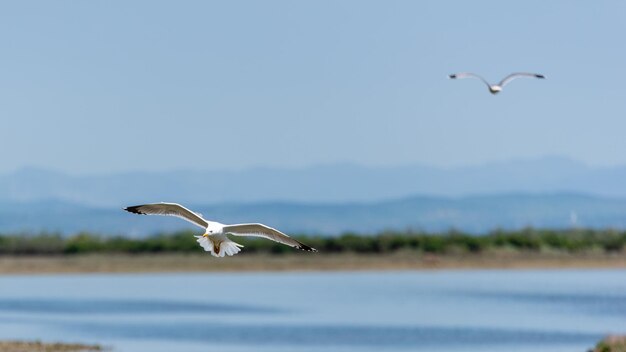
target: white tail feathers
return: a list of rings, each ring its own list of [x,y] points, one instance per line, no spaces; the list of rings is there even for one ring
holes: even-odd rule
[[[205,251],[212,252],[213,250],[213,245],[211,241],[209,241],[208,237],[200,236],[193,236],[196,237],[197,241],[200,245]]]
[[[197,239],[197,241],[204,250],[211,253],[214,257],[223,257],[226,255],[231,256],[236,254],[241,251],[242,245],[232,241],[224,235],[210,235],[206,237],[204,236],[195,236]]]
[[[223,257],[225,253],[226,255],[231,256],[240,252],[242,250],[239,248],[244,246],[232,241],[227,241],[229,242],[222,242],[222,243],[220,247],[220,252],[218,256]]]

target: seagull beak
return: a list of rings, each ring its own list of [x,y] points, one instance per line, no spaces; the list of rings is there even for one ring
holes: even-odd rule
[[[203,237],[208,238],[209,235],[206,233],[202,235]]]

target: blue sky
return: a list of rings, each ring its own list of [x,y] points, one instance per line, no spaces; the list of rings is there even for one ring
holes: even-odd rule
[[[490,161],[560,155],[597,165],[626,164],[626,87],[626,47],[624,43],[626,3],[619,1],[471,1],[282,1],[17,1],[0,3],[0,173],[26,166],[45,167],[72,173],[101,173],[141,170],[244,168],[258,166],[296,167],[322,163],[349,162],[370,165],[394,165],[420,163],[446,166],[477,164]],[[548,80],[516,80],[498,96],[491,96],[478,80],[450,81],[445,76],[457,71],[474,71],[495,82],[512,71],[535,71],[545,74]]]

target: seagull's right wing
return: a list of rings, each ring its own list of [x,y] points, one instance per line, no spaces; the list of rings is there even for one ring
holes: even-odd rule
[[[485,79],[478,75],[471,73],[458,73],[456,74],[450,74],[448,77],[451,79],[458,79],[471,78],[475,78],[480,80],[490,88],[491,86]]]
[[[146,215],[156,215],[173,216],[181,218],[190,222],[204,229],[208,228],[208,222],[199,215],[186,208],[179,204],[173,203],[156,203],[152,204],[148,204],[128,207],[123,209],[132,213]]]
[[[546,77],[544,75],[533,73],[519,72],[517,73],[513,73],[505,77],[498,85],[502,87],[511,81],[517,78],[523,77],[527,77],[543,79]]]
[[[316,252],[316,249],[302,243],[275,229],[263,224],[255,223],[249,223],[247,224],[242,224],[226,225],[223,229],[224,233],[229,233],[236,236],[244,236],[261,237],[299,249],[307,251]]]

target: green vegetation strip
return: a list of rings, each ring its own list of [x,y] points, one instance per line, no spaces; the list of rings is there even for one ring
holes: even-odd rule
[[[626,336],[609,336],[597,344],[597,346],[593,349],[589,352],[626,352]]]
[[[568,253],[622,253],[626,243],[626,232],[610,230],[585,230],[581,229],[559,230],[524,229],[517,231],[496,231],[480,236],[453,231],[440,234],[413,232],[386,232],[374,235],[362,235],[349,233],[336,237],[314,236],[294,236],[303,242],[325,253],[355,253],[364,254],[415,251],[421,253],[446,254],[479,253],[494,249],[504,249],[523,252],[535,252],[556,251]],[[196,232],[182,231],[169,234],[163,234],[142,238],[132,238],[121,236],[105,236],[87,233],[81,233],[71,236],[62,236],[58,234],[0,234],[0,254],[19,255],[63,255],[102,253],[121,253],[125,254],[148,253],[196,253],[201,250],[193,236]],[[267,240],[238,237],[236,241],[244,245],[246,253],[261,253],[280,254],[292,252],[291,248]]]

